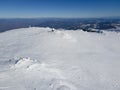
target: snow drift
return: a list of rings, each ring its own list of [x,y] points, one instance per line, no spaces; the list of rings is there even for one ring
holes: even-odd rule
[[[56,30],[53,32],[51,32],[52,28],[43,28],[31,27],[29,28],[25,28],[14,30],[9,31],[2,33],[0,33],[0,64],[0,90],[119,90],[120,88],[120,74],[119,70],[120,66],[120,54],[119,56],[120,50],[120,33],[110,32],[105,32],[104,30],[104,34],[92,33],[81,31],[79,30],[75,31],[69,30],[71,31],[60,30]]]

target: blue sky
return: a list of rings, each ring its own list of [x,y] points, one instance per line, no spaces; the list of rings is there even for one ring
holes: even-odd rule
[[[120,0],[0,0],[0,18],[29,18],[46,17],[61,17],[72,18],[76,18],[81,17],[79,18],[86,17],[107,17],[116,16],[120,16]]]

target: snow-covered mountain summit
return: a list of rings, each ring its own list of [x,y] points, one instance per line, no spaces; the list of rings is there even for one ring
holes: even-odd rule
[[[53,29],[49,28],[43,28],[31,27],[29,28],[23,28],[15,30],[8,31],[3,33],[0,33],[0,90],[119,90],[120,88],[120,74],[119,70],[120,66],[120,33],[110,32],[104,32],[104,34],[92,33],[81,31],[79,30],[75,31],[69,30],[71,31],[60,30],[50,31]]]

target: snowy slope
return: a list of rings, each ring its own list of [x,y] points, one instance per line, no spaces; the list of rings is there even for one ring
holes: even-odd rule
[[[120,90],[120,69],[119,71],[120,65],[120,33],[110,32],[104,32],[104,34],[101,34],[85,32],[79,30],[77,31],[70,31],[58,30],[52,33],[50,28],[38,28],[32,27],[30,28],[23,28],[15,30],[8,31],[3,33],[0,33],[0,90]]]

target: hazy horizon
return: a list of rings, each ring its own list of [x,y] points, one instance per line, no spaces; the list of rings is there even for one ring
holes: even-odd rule
[[[102,17],[0,17],[0,19],[94,19],[107,18],[111,18],[115,19],[116,18],[120,18],[120,16],[106,16]]]

